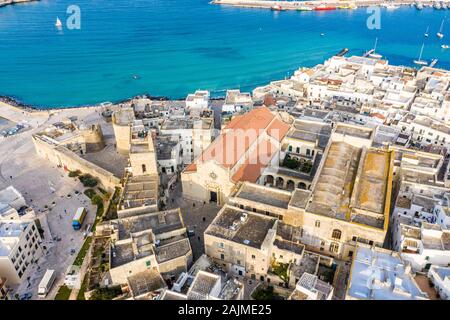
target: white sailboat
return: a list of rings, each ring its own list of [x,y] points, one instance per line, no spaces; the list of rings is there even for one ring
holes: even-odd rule
[[[442,39],[444,36],[443,32],[444,18],[441,23],[441,24],[438,34],[437,32],[437,37]]]
[[[376,38],[375,41],[374,48],[372,49],[370,54],[369,55],[370,58],[379,59],[383,58],[382,57],[381,55],[376,53],[377,42],[378,38]]]
[[[425,37],[428,37],[429,35],[429,26],[428,26],[425,33],[424,34]]]
[[[62,28],[62,22],[61,21],[57,16],[55,25],[58,29]]]
[[[422,61],[422,56],[424,47],[424,43],[423,42],[420,53],[419,58],[418,60],[414,60],[414,63],[417,65],[424,66],[428,65],[428,62],[423,60]]]

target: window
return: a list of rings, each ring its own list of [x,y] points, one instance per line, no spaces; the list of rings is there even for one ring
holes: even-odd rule
[[[296,149],[296,153],[299,154],[300,154],[300,150],[301,152],[300,147],[297,147]]]
[[[320,227],[320,222],[321,221],[317,220],[315,222],[315,227],[321,228]]]
[[[255,255],[252,255],[252,259],[255,259],[256,258]]]
[[[341,238],[341,231],[337,229],[334,229],[332,233],[332,238],[338,240],[342,239]]]
[[[369,245],[373,245],[375,243],[372,241],[373,240],[369,241]]]
[[[222,261],[223,260],[224,260],[225,257],[224,254],[221,254],[220,256]]]
[[[224,243],[218,243],[218,247],[220,248],[224,248]]]
[[[329,251],[333,253],[337,253],[339,250],[339,244],[334,242],[333,241],[330,245]]]
[[[288,149],[288,151],[292,151],[292,146],[289,146]]]
[[[142,172],[145,173],[146,171],[146,165],[144,164],[142,164]]]

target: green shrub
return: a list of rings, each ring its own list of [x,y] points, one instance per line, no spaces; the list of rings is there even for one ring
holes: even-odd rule
[[[62,285],[59,289],[56,295],[54,300],[69,300],[70,295],[72,290],[66,286],[64,285]]]
[[[91,197],[91,201],[93,205],[98,205],[96,206],[103,205],[103,198],[100,196],[96,194],[95,194]]]
[[[77,177],[81,175],[81,171],[80,170],[76,170],[74,171],[70,171],[68,175],[70,177]]]
[[[267,289],[265,289],[261,286],[260,288],[256,289],[254,293],[253,294],[253,298],[256,300],[274,300],[275,297],[274,290],[273,286],[268,286]]]
[[[297,159],[292,159],[287,156],[286,156],[283,161],[283,166],[288,168],[291,169],[297,169],[300,165],[299,161],[295,160]]]
[[[86,187],[92,188],[96,186],[97,186],[98,182],[96,178],[89,174],[84,174],[79,177],[80,182]]]
[[[94,291],[90,297],[90,300],[111,300],[116,297],[122,294],[122,291],[119,285],[118,287],[106,288],[99,288]]]
[[[95,190],[91,188],[87,189],[84,192],[84,193],[88,198],[92,200],[93,198],[96,194]]]

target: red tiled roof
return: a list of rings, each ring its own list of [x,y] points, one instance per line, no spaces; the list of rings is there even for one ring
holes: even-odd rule
[[[224,131],[203,153],[198,160],[203,161],[214,160],[219,164],[227,168],[233,167],[241,158],[247,150],[267,127],[275,117],[267,107],[261,107],[252,110],[246,114],[236,117],[225,127]],[[284,127],[280,126],[277,122],[273,127],[272,133],[275,133],[275,129],[280,128],[284,131]]]
[[[283,122],[278,119],[275,119],[270,125],[267,131],[268,134],[275,139],[280,142],[284,137],[287,133],[289,131],[290,127],[289,125]]]
[[[264,142],[260,143],[254,151],[250,154],[248,159],[240,167],[236,173],[231,177],[234,182],[242,181],[246,181],[250,182],[255,183],[261,174],[261,170],[266,167],[270,162],[273,156],[277,149],[269,140],[265,140]]]
[[[196,163],[192,163],[190,164],[186,167],[184,171],[187,172],[196,172],[197,170],[197,165]]]

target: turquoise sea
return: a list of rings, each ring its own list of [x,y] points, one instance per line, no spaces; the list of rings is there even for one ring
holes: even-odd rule
[[[450,20],[443,29],[449,33],[441,40],[436,37],[441,21],[450,11],[404,7],[393,11],[381,10],[381,30],[370,30],[365,26],[368,15],[366,9],[319,12],[273,12],[269,10],[237,8],[207,4],[209,0],[131,0],[127,1],[95,0],[42,0],[37,2],[0,7],[0,95],[11,96],[25,103],[45,108],[91,104],[107,101],[118,101],[143,93],[174,98],[182,98],[197,89],[207,89],[217,96],[223,95],[225,89],[239,87],[243,90],[250,90],[259,85],[288,76],[300,66],[314,66],[347,46],[350,50],[349,54],[360,54],[373,47],[374,41],[378,36],[378,52],[385,55],[392,64],[412,65],[412,60],[418,58],[421,45],[425,41],[423,59],[439,58],[437,67],[450,68],[450,51],[441,50],[441,44],[450,44]],[[65,23],[67,6],[77,4],[81,10],[81,29],[58,31],[54,26],[57,16]],[[427,40],[423,35],[428,25],[430,36]]]

